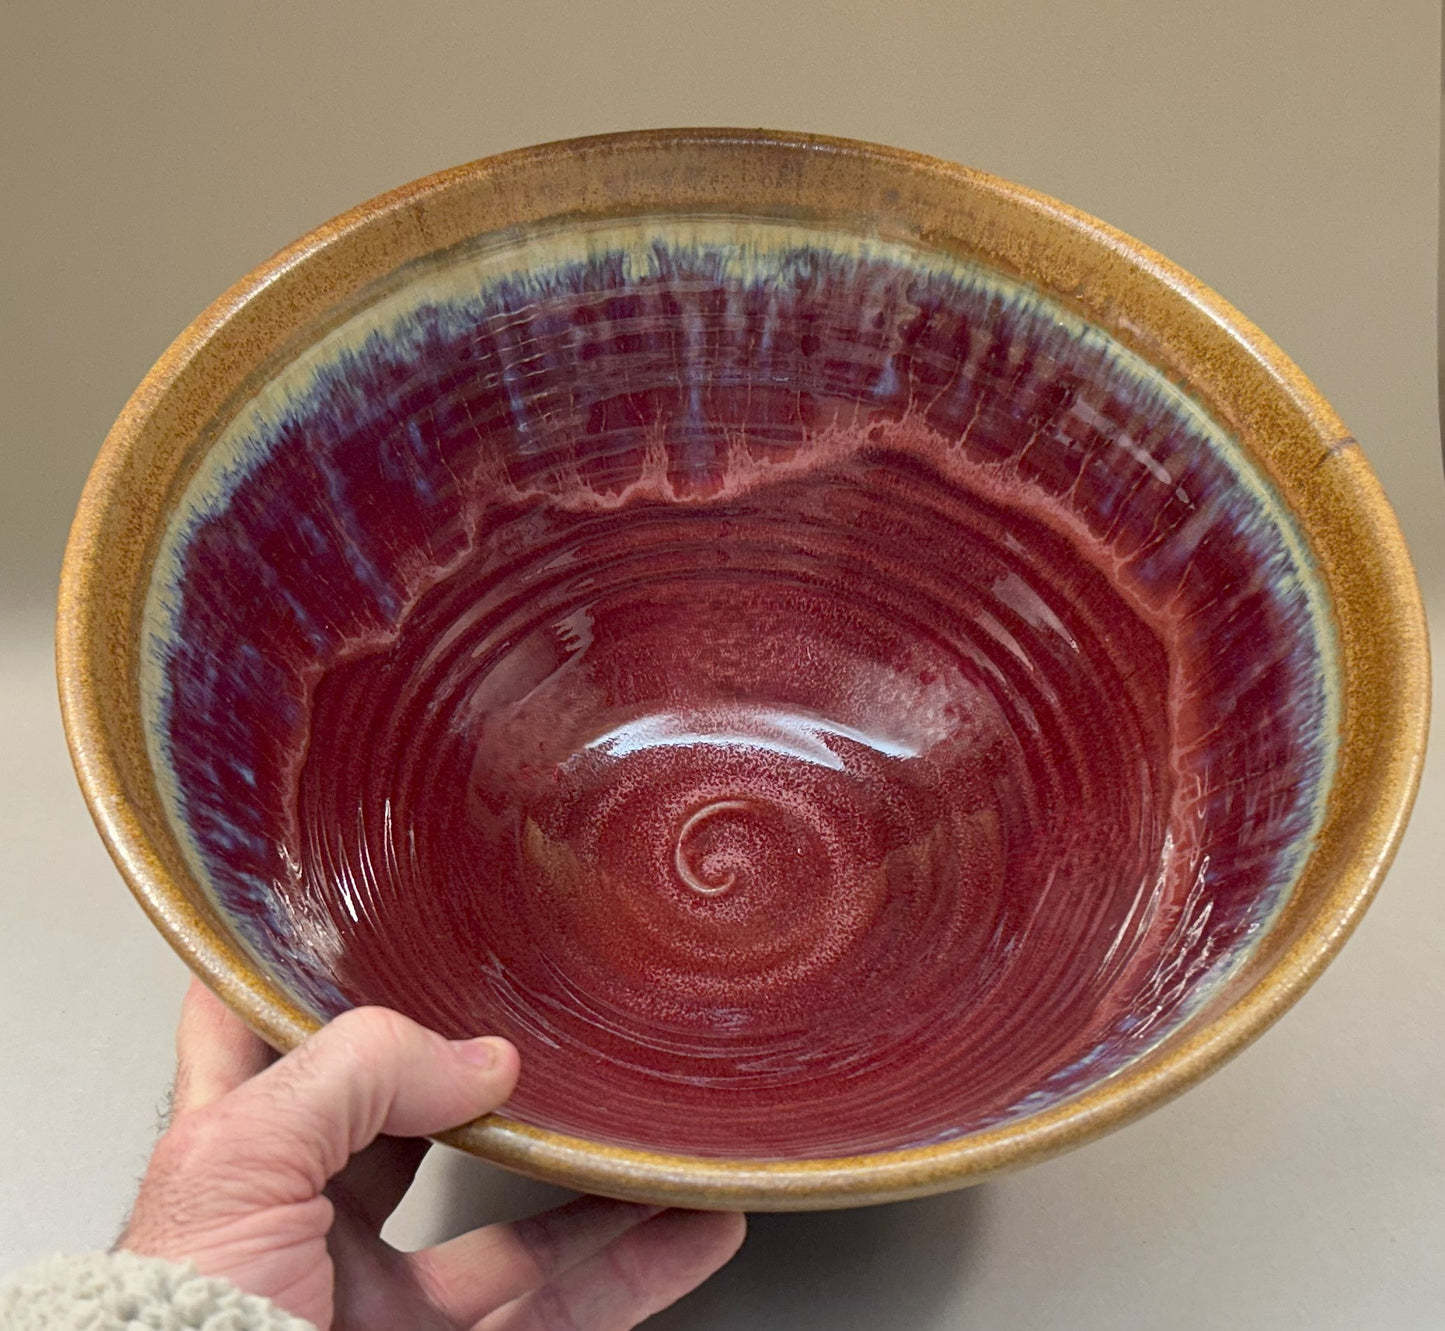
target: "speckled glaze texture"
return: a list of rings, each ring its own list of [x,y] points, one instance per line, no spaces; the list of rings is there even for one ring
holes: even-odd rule
[[[1077,316],[979,267],[802,228],[649,220],[451,259],[340,326],[245,405],[175,508],[147,615],[152,754],[201,877],[272,975],[321,1016],[360,1002],[386,1003],[451,1035],[499,1030],[521,1046],[525,1072],[509,1111],[521,1121],[632,1146],[738,1156],[835,1156],[942,1141],[1069,1097],[1166,1036],[1242,957],[1304,863],[1333,761],[1332,641],[1322,589],[1286,510],[1225,432],[1159,374]]]
[[[188,962],[278,1048],[355,1001],[388,1002],[451,1034],[499,1029],[523,1047],[524,1077],[507,1111],[447,1138],[524,1172],[589,1190],[671,1204],[766,1208],[860,1205],[957,1186],[1075,1145],[1179,1092],[1263,1029],[1304,990],[1348,934],[1388,865],[1418,780],[1429,699],[1422,614],[1399,531],[1354,441],[1295,367],[1235,310],[1134,240],[1009,183],[894,150],[803,136],[700,130],[618,136],[528,149],[419,182],[337,220],[257,271],[186,331],[126,407],[91,477],[67,554],[57,638],[62,701],[77,772],[103,835],[141,902]]]

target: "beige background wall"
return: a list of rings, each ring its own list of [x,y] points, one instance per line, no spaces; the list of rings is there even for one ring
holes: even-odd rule
[[[61,4],[13,0],[6,8],[0,123],[8,140],[4,184],[3,446],[8,480],[0,505],[0,554],[10,595],[49,596],[69,514],[98,442],[132,388],[171,338],[220,291],[270,253],[337,212],[416,176],[499,150],[569,135],[664,124],[761,124],[876,139],[975,165],[1061,197],[1142,238],[1203,278],[1255,319],[1315,378],[1371,452],[1414,538],[1439,555],[1440,468],[1422,381],[1433,374],[1434,289],[1423,263],[1434,247],[1438,6],[1430,1],[1224,0],[1206,5],[1028,0],[994,3],[847,2],[573,3],[157,3]]]
[[[1400,511],[1438,622],[1445,622],[1445,500],[1434,394],[1440,15],[1434,0],[1233,0],[1201,5],[1141,0],[872,3],[396,3],[57,3],[8,0],[0,23],[0,847],[0,1268],[53,1248],[109,1243],[151,1140],[184,973],[129,900],[90,827],[69,772],[53,702],[47,621],[66,525],[90,459],[125,398],[176,331],[251,265],[337,211],[422,173],[499,150],[567,135],[669,123],[767,125],[878,139],[976,165],[1064,198],[1139,236],[1205,279],[1265,328],[1311,374],[1363,442]],[[1439,1328],[1445,1299],[1445,987],[1442,976],[1445,757],[1438,743],[1414,823],[1387,889],[1339,961],[1295,1012],[1229,1068],[1152,1118],[1084,1151],[973,1192],[875,1211],[761,1219],[739,1263],[659,1326],[721,1328]],[[549,1195],[450,1154],[435,1156],[392,1235],[411,1242]]]

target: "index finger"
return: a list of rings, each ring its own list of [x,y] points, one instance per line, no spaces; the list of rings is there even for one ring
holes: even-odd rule
[[[183,1002],[176,1035],[177,1069],[172,1111],[178,1113],[202,1107],[235,1089],[268,1066],[275,1056],[272,1050],[199,980],[192,977]]]

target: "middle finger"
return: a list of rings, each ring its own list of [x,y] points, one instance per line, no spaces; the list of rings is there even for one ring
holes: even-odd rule
[[[563,1206],[520,1221],[483,1227],[411,1256],[413,1272],[428,1291],[434,1303],[458,1324],[470,1325],[490,1311],[542,1285],[607,1246],[613,1240],[656,1215],[663,1208],[583,1196]]]

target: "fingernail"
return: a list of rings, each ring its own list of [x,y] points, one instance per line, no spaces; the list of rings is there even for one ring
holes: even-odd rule
[[[453,1042],[453,1048],[460,1059],[479,1068],[489,1068],[497,1063],[500,1055],[502,1042],[494,1037],[481,1037],[473,1039]]]

